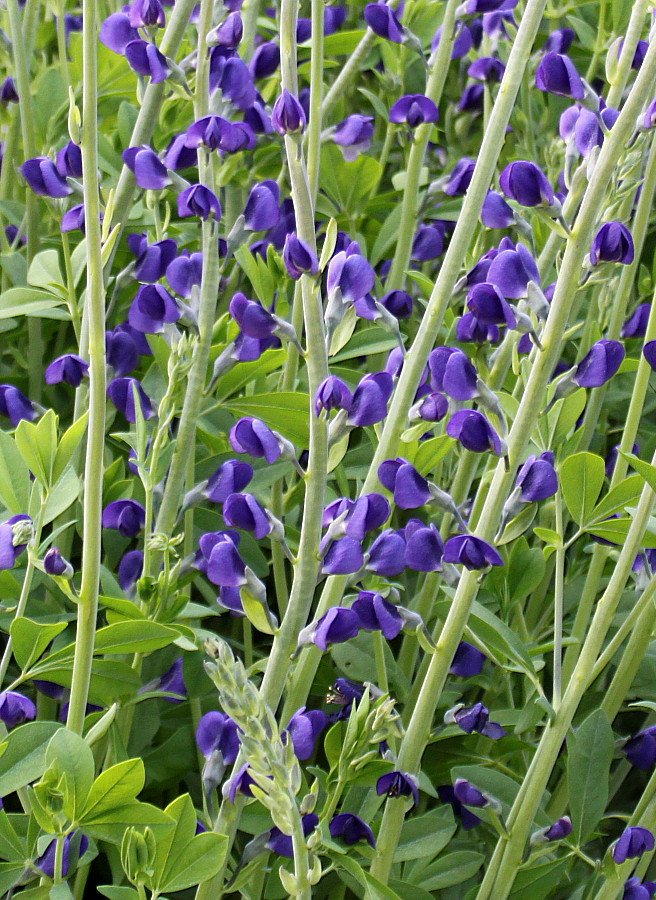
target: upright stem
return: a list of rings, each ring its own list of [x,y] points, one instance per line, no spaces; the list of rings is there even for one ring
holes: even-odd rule
[[[98,86],[96,0],[83,0],[83,64],[82,155],[87,257],[87,283],[85,299],[89,332],[89,418],[84,483],[83,541],[81,582],[78,613],[78,624],[67,726],[78,733],[82,731],[88,694],[95,637],[101,555],[101,528],[106,398],[105,328],[105,300],[101,251],[100,201],[98,171]]]
[[[312,41],[310,69],[310,116],[308,124],[308,178],[311,198],[313,206],[316,201],[319,181],[322,117],[323,79],[324,49],[324,0],[311,0]]]
[[[555,583],[554,588],[554,639],[553,662],[553,691],[552,704],[555,711],[559,708],[562,696],[562,663],[563,629],[564,583],[565,555],[564,543],[563,510],[562,496],[560,490],[556,494],[555,500],[556,522],[556,529],[561,541],[561,545],[556,551]]]
[[[649,0],[637,0],[633,5],[630,19],[620,56],[618,62],[614,80],[606,99],[607,106],[615,108],[619,105],[631,71],[631,67],[636,48],[641,35],[650,5]]]

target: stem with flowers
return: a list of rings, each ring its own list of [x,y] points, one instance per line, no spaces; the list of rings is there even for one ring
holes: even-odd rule
[[[86,227],[87,257],[86,316],[88,324],[89,386],[89,415],[84,482],[83,552],[78,614],[78,624],[67,727],[79,733],[83,727],[88,694],[95,639],[101,557],[102,503],[106,401],[105,328],[105,295],[102,259],[99,180],[98,175],[98,81],[96,0],[83,0],[83,92],[81,149],[84,180],[84,208]]]

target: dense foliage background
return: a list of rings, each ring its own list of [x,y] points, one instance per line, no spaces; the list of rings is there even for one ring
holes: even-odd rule
[[[544,0],[421,0],[347,5],[246,0],[83,0],[0,1],[0,226],[0,650],[0,896],[32,898],[285,897],[475,900],[644,900],[656,892],[653,857],[656,828],[656,562],[655,313],[656,61],[650,2],[612,0],[558,5]]]

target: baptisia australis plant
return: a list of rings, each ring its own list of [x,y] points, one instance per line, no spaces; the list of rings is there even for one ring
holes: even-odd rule
[[[656,739],[651,671],[656,613],[655,467],[651,391],[656,361],[653,241],[656,176],[656,53],[650,4],[590,2],[574,14],[539,0],[334,3],[136,0],[124,4],[5,1],[0,10],[3,80],[0,86],[0,317],[4,336],[0,396],[0,894],[70,896],[294,898],[363,896],[639,900],[653,895]]]

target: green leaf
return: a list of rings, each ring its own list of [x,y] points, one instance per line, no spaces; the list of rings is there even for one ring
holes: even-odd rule
[[[128,803],[136,798],[143,788],[145,781],[145,771],[143,761],[139,758],[123,761],[102,772],[94,781],[89,793],[84,811],[80,818],[80,822],[93,821],[116,807],[123,807]]]
[[[457,851],[440,858],[421,871],[417,880],[418,886],[427,891],[435,891],[459,884],[472,877],[481,867],[485,858],[483,854],[471,851]]]
[[[390,888],[384,885],[372,876],[366,871],[351,857],[347,854],[339,854],[335,853],[331,855],[339,875],[340,869],[347,873],[352,878],[364,889],[364,894],[365,900],[400,900],[399,896]]]
[[[29,470],[22,457],[13,437],[0,429],[0,500],[7,510],[13,514],[24,512],[28,508],[29,496],[31,486]]]
[[[270,618],[270,613],[267,615],[268,610],[262,602],[260,602],[244,587],[241,592],[241,599],[243,610],[249,621],[256,630],[262,633],[272,635],[276,632],[276,622]]]
[[[358,45],[366,32],[363,30],[355,30],[353,31],[341,31],[326,36],[324,40],[324,49],[326,56],[341,55],[350,55]],[[310,46],[312,41],[308,41],[304,46]]]
[[[14,656],[22,671],[27,670],[41,655],[45,651],[52,640],[67,627],[67,622],[51,623],[39,623],[23,617],[19,617],[13,620],[10,631]]]
[[[586,532],[609,541],[618,546],[622,546],[632,525],[634,520],[630,518],[620,518],[616,519],[609,519],[602,523],[591,525],[586,528]],[[656,548],[656,533],[648,528],[641,536],[641,546],[648,549],[652,549]]]
[[[89,697],[91,702],[108,706],[118,698],[134,694],[141,685],[141,680],[127,663],[116,660],[103,660],[93,659]],[[69,645],[36,665],[29,673],[31,678],[43,678],[65,687],[71,687],[73,650],[75,646]]]
[[[25,316],[38,316],[43,318],[68,319],[69,315],[67,311],[59,307],[64,301],[51,293],[27,287],[13,287],[0,295],[0,320]]]
[[[88,412],[84,412],[66,431],[59,442],[56,453],[53,469],[53,480],[56,482],[60,477],[71,460],[86,430],[88,419]]]
[[[72,821],[78,818],[85,806],[94,778],[95,763],[92,751],[81,736],[66,728],[61,728],[54,734],[47,747],[45,760],[47,767],[56,762],[59,772],[65,774],[65,792],[63,810]]]
[[[299,448],[307,449],[309,445],[309,399],[307,394],[299,392],[280,392],[248,396],[230,401],[224,404],[224,408],[229,410],[238,417],[242,416],[255,417],[260,419],[271,428],[277,431]]]
[[[97,889],[100,894],[112,900],[139,900],[139,892],[134,888],[123,886],[101,885]]]
[[[49,524],[74,503],[79,497],[81,489],[81,482],[73,467],[69,466],[59,478],[53,488],[48,491],[45,508],[43,515],[43,525]]]
[[[151,828],[157,839],[174,825],[173,820],[161,810],[151,804],[135,801],[121,806],[114,807],[96,816],[92,819],[85,819],[84,826],[85,833],[97,840],[101,840],[120,845],[126,828],[132,825]]]
[[[430,859],[435,857],[446,847],[457,828],[448,810],[434,810],[422,816],[408,819],[404,824],[398,846],[394,854],[394,863],[418,859]]]
[[[562,537],[555,530],[541,527],[535,527],[533,530],[534,534],[541,540],[551,546],[557,549],[561,548],[563,545]]]
[[[347,345],[345,349],[336,354],[330,361],[335,364],[346,360],[388,351],[398,345],[396,340],[378,326],[363,327],[356,332]]]
[[[544,900],[559,883],[569,866],[569,860],[565,858],[534,865],[527,869],[520,869],[517,873],[509,900]]]
[[[334,769],[339,761],[343,744],[344,732],[345,725],[341,722],[336,722],[327,733],[324,740],[324,751],[331,770]]]
[[[455,443],[454,439],[446,435],[443,435],[423,441],[420,445],[414,459],[414,466],[422,475],[427,476],[433,472],[435,467],[448,453]]]
[[[19,422],[15,434],[15,441],[23,459],[35,477],[47,488],[51,483],[52,472],[57,443],[57,417],[53,410],[48,410],[36,424],[25,419]]]
[[[586,452],[581,452],[568,457],[560,467],[560,484],[564,500],[570,514],[576,523],[584,526],[590,521],[591,514],[603,485],[605,476],[605,467],[604,460],[599,456]]]
[[[635,505],[642,491],[643,485],[643,478],[636,474],[625,479],[608,492],[604,498],[599,502],[592,512],[591,517],[594,522],[601,521],[618,512],[623,512],[627,506]]]
[[[585,407],[586,401],[586,393],[585,389],[579,389],[568,397],[556,402],[553,408],[547,415],[549,434],[548,446],[555,448],[559,447],[574,427]]]
[[[511,661],[515,667],[526,674],[533,682],[537,678],[533,662],[526,648],[519,638],[501,619],[488,609],[476,601],[473,604],[468,627],[486,646],[489,650]]]
[[[360,201],[367,197],[372,188],[377,184],[381,174],[381,164],[371,156],[360,155],[354,162],[345,162],[339,148],[330,142],[321,146],[320,187],[336,205],[340,211],[349,214],[359,213],[361,205]]]
[[[44,288],[49,291],[55,293],[62,298],[66,298],[66,291],[65,280],[60,269],[58,252],[52,248],[40,252],[35,255],[28,269],[27,278],[28,284],[39,288]]]
[[[614,742],[613,733],[606,713],[598,708],[588,716],[577,730],[568,740],[568,752],[567,773],[569,800],[569,807],[573,828],[573,838],[579,846],[585,843],[597,825],[605,810],[608,800],[608,780],[610,767],[614,751]]]
[[[9,794],[27,785],[41,777],[46,767],[46,751],[48,743],[54,734],[64,726],[53,722],[29,722],[12,730],[0,746],[0,780],[3,795]]]
[[[96,632],[94,654],[141,653],[149,653],[173,643],[180,634],[174,629],[153,621],[145,620],[134,620],[115,623],[100,629]]]
[[[0,858],[10,861],[19,860],[17,861],[24,862],[27,852],[23,842],[16,831],[9,817],[3,808],[0,812]]]
[[[227,848],[228,841],[227,836],[208,831],[195,836],[196,814],[189,795],[185,794],[175,800],[166,808],[166,812],[176,824],[174,829],[164,835],[157,845],[156,867],[157,877],[155,883],[159,891],[179,891],[190,887],[213,877],[222,866]]]
[[[651,488],[656,493],[656,467],[640,459],[633,454],[628,454],[622,453],[622,456],[629,462],[632,467],[644,480]]]

